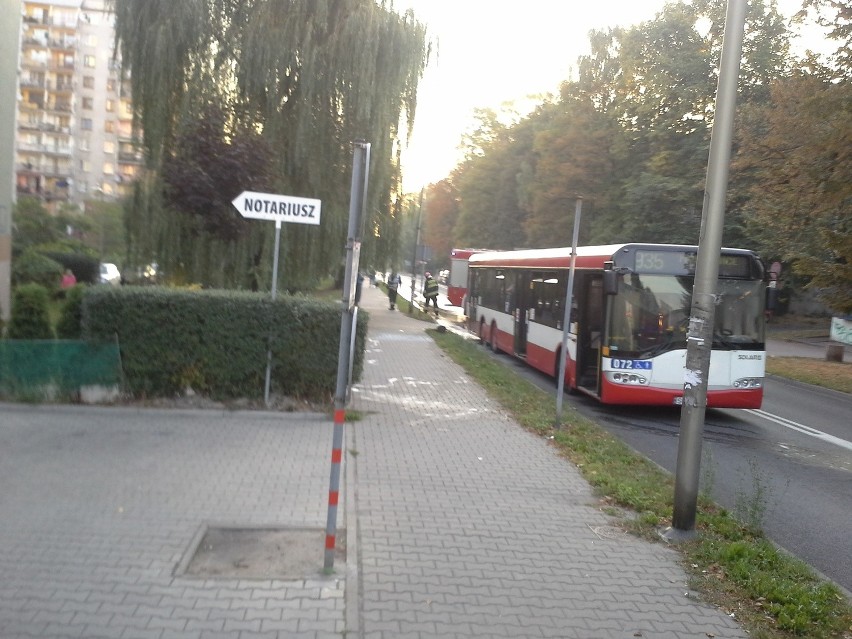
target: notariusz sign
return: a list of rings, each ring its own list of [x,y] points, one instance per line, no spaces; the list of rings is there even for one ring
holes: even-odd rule
[[[315,199],[256,192],[244,191],[231,202],[244,218],[272,220],[284,222],[320,225],[321,200]]]

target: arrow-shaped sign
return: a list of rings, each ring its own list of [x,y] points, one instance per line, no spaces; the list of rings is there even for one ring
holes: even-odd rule
[[[321,201],[322,200],[248,191],[244,191],[231,202],[244,218],[248,218],[317,225],[320,225]]]

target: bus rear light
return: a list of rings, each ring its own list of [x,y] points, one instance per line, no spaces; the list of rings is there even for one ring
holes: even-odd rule
[[[763,378],[743,378],[733,381],[733,387],[739,389],[755,389],[762,388],[763,384]]]

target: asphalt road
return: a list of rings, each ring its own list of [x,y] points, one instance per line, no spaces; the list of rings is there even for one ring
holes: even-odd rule
[[[852,411],[852,396],[777,378],[768,378],[762,410],[708,410],[705,416],[701,476],[702,491],[709,492],[716,502],[764,530],[769,538],[848,591],[852,593],[852,554],[848,535],[852,527],[852,429],[847,420]],[[629,407],[605,406],[583,395],[565,395],[565,402],[671,473],[676,469],[680,410],[673,407]],[[553,394],[555,411],[555,380],[530,369],[518,360],[501,353],[495,357],[535,384]]]
[[[765,401],[761,410],[708,410],[705,416],[701,477],[702,489],[739,517],[762,528],[771,539],[846,589],[852,591],[852,555],[849,538],[852,527],[852,444],[849,424],[842,419],[852,410],[852,398],[776,378],[767,380]],[[590,400],[572,399],[573,405],[634,448],[672,473],[676,467],[680,411],[672,409],[644,409],[602,406]]]

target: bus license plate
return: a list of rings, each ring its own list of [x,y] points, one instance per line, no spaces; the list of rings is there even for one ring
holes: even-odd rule
[[[611,365],[613,369],[626,370],[652,370],[652,360],[641,360],[619,359],[613,358],[611,361]]]

